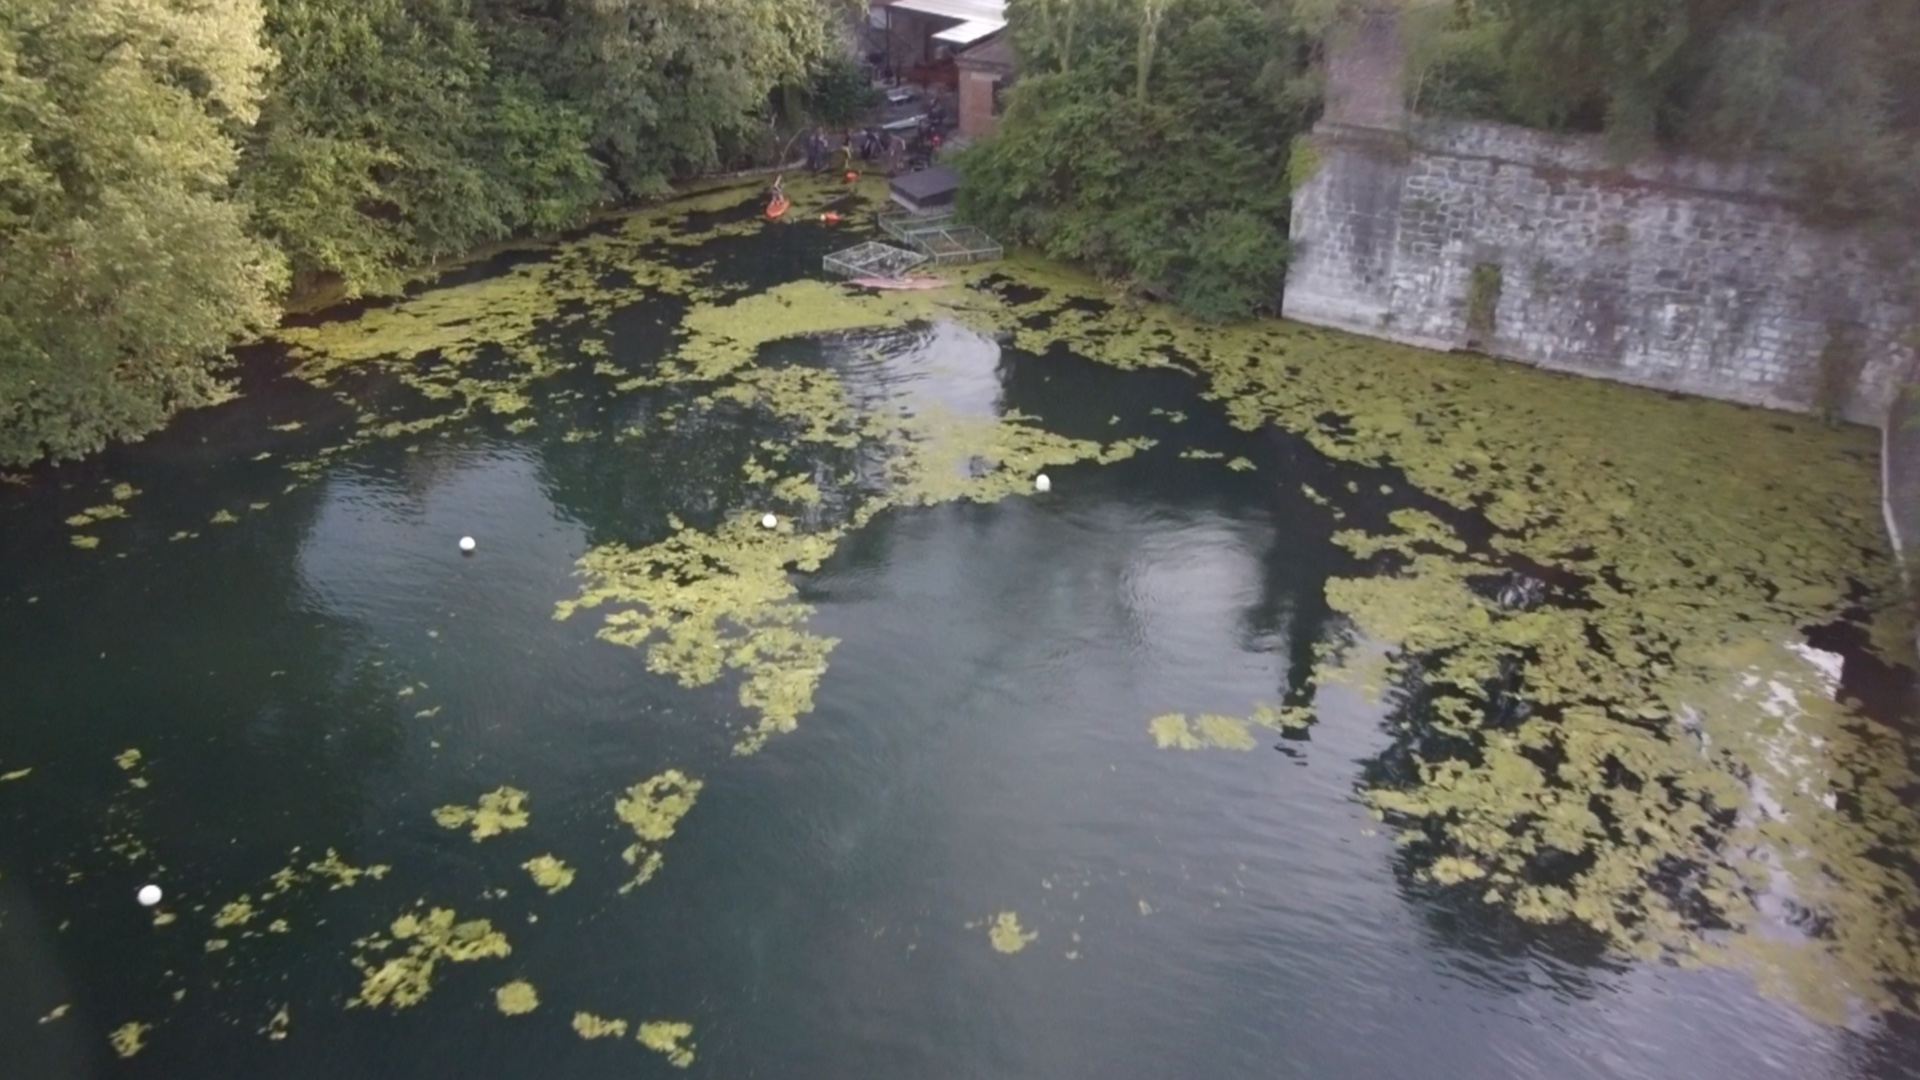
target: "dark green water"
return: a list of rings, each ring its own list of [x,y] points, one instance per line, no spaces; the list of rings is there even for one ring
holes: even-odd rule
[[[320,482],[283,496],[277,464],[256,461],[266,424],[305,417],[318,445],[338,407],[318,392],[281,382],[136,447],[0,495],[0,770],[34,769],[0,788],[0,1074],[10,1078],[634,1077],[909,1078],[1884,1077],[1915,1075],[1913,1036],[1894,1021],[1827,1029],[1760,998],[1744,975],[1606,960],[1580,937],[1508,923],[1416,884],[1354,790],[1388,747],[1383,706],[1323,687],[1310,739],[1269,737],[1257,754],[1164,752],[1145,736],[1145,719],[1170,711],[1237,713],[1295,690],[1328,626],[1323,581],[1353,570],[1330,513],[1274,478],[1374,492],[1383,476],[1326,461],[1288,435],[1237,433],[1180,377],[1020,355],[954,326],[839,343],[779,345],[795,362],[836,364],[869,400],[936,401],[969,413],[1018,409],[1076,437],[1152,434],[1160,446],[1121,465],[1054,469],[1051,495],[883,513],[803,583],[816,631],[840,639],[813,713],[754,757],[729,753],[741,716],[730,683],[690,690],[646,671],[641,654],[594,639],[595,619],[553,620],[554,604],[579,592],[572,564],[591,544],[658,540],[671,513],[708,523],[733,509],[743,456],[764,433],[749,416],[642,443],[610,436],[661,398],[544,397],[528,435],[478,422],[406,445],[377,443],[331,463]],[[442,966],[426,1002],[398,1013],[345,1007],[359,986],[353,939],[379,931],[417,899],[490,921],[512,941],[510,957]],[[653,881],[626,896],[615,795],[668,767],[705,781]],[[246,938],[208,928],[214,909],[260,889],[296,848],[395,869],[346,891],[305,886],[271,905],[288,932]],[[566,1022],[574,1012],[692,1022],[698,1058],[684,1074],[628,1038],[582,1042]],[[431,811],[506,784],[530,792],[531,826],[479,844],[434,824]],[[74,551],[60,525],[105,480],[143,491],[100,551]],[[641,366],[666,346],[640,311],[618,323],[621,362]],[[579,869],[576,884],[552,897],[533,888],[519,864],[547,852]],[[996,953],[980,922],[1006,910],[1039,936],[1024,952]],[[542,1006],[525,1017],[498,1014],[492,989],[517,977],[537,986]],[[144,1052],[120,1062],[105,1034],[131,1019],[155,1024]],[[148,880],[164,884],[180,921],[158,928],[132,896]],[[1176,456],[1186,446],[1249,457],[1251,473]],[[1347,527],[1402,505],[1353,496]],[[271,501],[233,526],[205,526],[211,511]],[[282,1005],[292,1021],[284,1041],[260,1033]],[[113,761],[139,748],[141,789]],[[110,847],[128,834],[151,854],[131,860]]]

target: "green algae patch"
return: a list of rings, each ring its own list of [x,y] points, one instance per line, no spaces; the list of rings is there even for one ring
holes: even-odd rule
[[[636,877],[622,886],[620,892],[625,893],[648,882],[663,864],[664,858],[657,846],[673,836],[679,822],[692,808],[703,785],[702,781],[690,779],[678,770],[670,769],[629,788],[626,794],[616,800],[615,812],[618,819],[632,828],[638,840],[623,851],[622,859],[635,869]]]
[[[541,855],[522,864],[522,868],[527,870],[535,884],[543,888],[551,895],[571,886],[575,878],[575,871],[567,866],[563,861],[551,855]]]
[[[269,1019],[267,1023],[259,1032],[270,1041],[283,1041],[289,1033],[291,1020],[289,1007],[281,1006]]]
[[[137,749],[129,749],[117,755],[114,760],[117,766],[125,771],[132,771],[140,766],[143,754]]]
[[[511,830],[525,828],[529,821],[529,813],[526,808],[527,792],[508,786],[504,786],[480,796],[477,807],[454,805],[442,806],[433,812],[434,821],[445,828],[458,829],[471,825],[471,836],[475,843]]]
[[[102,521],[127,518],[129,515],[125,508],[114,502],[93,507],[65,519],[65,524],[75,528],[83,528]]]
[[[352,962],[363,974],[361,989],[348,1003],[349,1007],[390,1006],[397,1011],[417,1004],[430,993],[436,968],[445,963],[461,963],[508,956],[512,950],[504,935],[493,929],[488,919],[459,922],[451,909],[433,908],[424,914],[403,913],[390,926],[387,938],[377,935],[355,942],[362,952]],[[385,955],[397,948],[405,950],[399,955]]]
[[[689,1041],[694,1030],[690,1023],[667,1021],[647,1021],[640,1024],[636,1039],[644,1046],[666,1057],[670,1065],[679,1068],[685,1068],[693,1064],[696,1046]]]
[[[685,339],[658,374],[637,380],[628,386],[663,384],[678,381],[712,381],[727,377],[752,364],[763,345],[782,339],[901,324],[904,308],[897,305],[876,305],[850,293],[833,282],[803,280],[780,285],[724,305],[701,305],[690,310],[680,324]]]
[[[575,1013],[571,1026],[582,1039],[624,1038],[629,1028],[627,1020],[603,1018],[591,1013],[582,1011]]]
[[[1251,752],[1258,744],[1251,728],[1256,726],[1282,732],[1305,730],[1312,722],[1311,710],[1299,706],[1281,707],[1261,704],[1245,719],[1217,714],[1203,714],[1190,718],[1183,714],[1168,714],[1153,718],[1149,723],[1149,731],[1159,748],[1186,750],[1221,749]]]
[[[153,1029],[153,1025],[140,1022],[129,1022],[112,1031],[108,1037],[110,1045],[118,1056],[124,1059],[133,1057],[144,1049],[147,1036]]]
[[[252,905],[250,896],[242,896],[239,900],[225,904],[212,920],[213,927],[222,929],[241,926],[253,919],[258,913]]]
[[[841,508],[830,522],[801,531],[785,520],[774,530],[759,526],[760,512],[739,513],[710,532],[671,519],[674,535],[641,549],[615,543],[594,549],[580,559],[581,595],[556,605],[557,620],[594,608],[606,609],[598,637],[643,651],[650,671],[673,676],[688,687],[708,685],[729,674],[739,679],[739,701],[755,718],[734,746],[737,753],[755,753],[773,735],[791,731],[811,708],[835,641],[806,630],[813,609],[801,602],[791,575],[816,570],[846,535],[889,507],[963,500],[986,502],[1031,491],[1032,477],[1046,467],[1121,460],[1153,444],[1140,438],[1107,445],[1055,435],[1021,416],[961,417],[931,408],[910,416],[862,412],[835,371],[798,366],[761,366],[760,350],[775,341],[949,317],[984,330],[1011,325],[997,301],[968,289],[934,298],[923,294],[861,295],[825,282],[800,280],[723,305],[695,305],[681,322],[681,346],[656,369],[619,384],[623,390],[694,383],[712,387],[693,406],[702,410],[728,404],[757,409],[800,426],[793,441],[884,456],[886,490]],[[746,464],[746,475],[777,506],[821,507],[827,499],[815,477],[785,476],[757,458]],[[762,444],[776,462],[788,453],[790,444]]]
[[[1920,944],[1885,913],[1920,908],[1912,881],[1864,853],[1920,851],[1920,838],[1892,795],[1912,783],[1898,739],[1811,676],[1801,628],[1846,621],[1869,631],[1885,659],[1908,664],[1894,625],[1896,567],[1879,532],[1871,433],[1462,357],[1440,355],[1273,321],[1209,327],[1153,305],[1073,303],[1112,297],[1090,279],[1012,258],[996,274],[1045,294],[1007,306],[1024,323],[1016,341],[1035,353],[1059,345],[1116,368],[1173,367],[1192,373],[1238,428],[1293,431],[1334,461],[1399,470],[1388,492],[1446,506],[1453,516],[1402,510],[1379,536],[1351,530],[1336,539],[1369,565],[1369,574],[1329,582],[1337,639],[1316,667],[1314,683],[1350,682],[1390,703],[1390,729],[1414,755],[1413,770],[1378,770],[1367,797],[1402,830],[1403,856],[1428,879],[1465,889],[1524,920],[1585,924],[1625,954],[1735,963],[1829,1019],[1834,987],[1868,1007],[1896,1007],[1894,987],[1920,984]],[[1806,916],[1782,932],[1762,915],[1786,880]],[[1792,716],[1792,728],[1767,735],[1766,702]]]
[[[1169,714],[1154,718],[1148,726],[1157,746],[1163,749],[1197,750],[1213,748],[1247,751],[1255,749],[1257,744],[1245,722],[1235,718],[1217,715],[1202,715],[1192,719],[1180,714]]]
[[[738,694],[742,705],[760,714],[759,722],[742,740],[744,750],[756,749],[770,734],[792,730],[807,711],[835,641],[803,629],[811,609],[802,603],[786,568],[814,569],[833,550],[833,537],[765,529],[741,516],[709,534],[672,519],[673,536],[639,550],[616,544],[590,550],[577,564],[587,585],[580,598],[560,603],[554,617],[564,620],[580,610],[613,605],[596,636],[615,644],[645,649],[649,671],[675,676],[683,686],[709,685],[729,670],[745,675]]]
[[[506,1015],[521,1015],[531,1012],[539,1006],[539,999],[535,988],[529,983],[523,980],[514,980],[498,988],[495,992],[495,1000],[498,1011]]]
[[[381,863],[365,867],[355,867],[345,862],[334,849],[328,848],[322,858],[307,864],[304,874],[289,867],[273,875],[275,891],[269,895],[284,893],[302,880],[315,879],[328,880],[330,891],[354,887],[363,878],[380,881],[392,868]]]
[[[1004,954],[1019,953],[1038,938],[1038,934],[1022,927],[1015,912],[1000,912],[988,928],[989,940],[994,950]]]

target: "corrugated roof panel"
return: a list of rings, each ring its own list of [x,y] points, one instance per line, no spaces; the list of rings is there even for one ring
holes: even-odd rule
[[[1004,29],[1006,23],[996,20],[978,20],[963,23],[931,35],[935,40],[959,46],[969,45]]]
[[[964,23],[979,22],[992,22],[1004,27],[1006,19],[1006,0],[894,0],[886,6],[959,20]]]

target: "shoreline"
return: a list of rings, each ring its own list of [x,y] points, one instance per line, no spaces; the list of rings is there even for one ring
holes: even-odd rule
[[[719,190],[747,180],[804,168],[804,160],[707,175],[673,183],[669,194],[653,199],[631,199],[608,204],[591,212],[578,224],[555,232],[512,235],[483,245],[467,253],[405,271],[400,289],[350,295],[333,279],[303,290],[292,290],[280,306],[282,325],[287,319],[320,316],[337,307],[364,302],[379,302],[404,296],[410,287],[429,283],[446,274],[515,251],[545,247],[643,208]],[[235,348],[257,343],[257,338],[235,342]]]

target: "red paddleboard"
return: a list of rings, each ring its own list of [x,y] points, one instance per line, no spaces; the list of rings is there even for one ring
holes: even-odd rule
[[[923,290],[943,287],[950,283],[940,279],[919,277],[913,278],[895,278],[863,277],[851,279],[851,284],[867,288],[897,290]]]
[[[787,212],[791,205],[790,201],[785,195],[775,195],[770,201],[766,210],[766,217],[771,220],[777,220]]]

